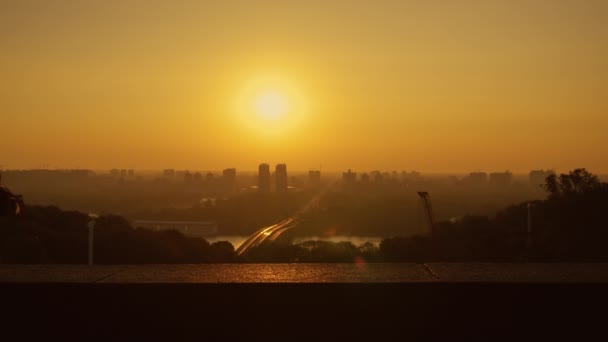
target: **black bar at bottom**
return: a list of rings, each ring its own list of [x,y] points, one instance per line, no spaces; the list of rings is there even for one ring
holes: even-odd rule
[[[112,340],[126,336],[141,338],[178,340],[185,337],[206,340],[258,340],[271,337],[283,339],[335,340],[362,339],[416,340],[429,337],[508,337],[528,340],[568,334],[576,337],[603,332],[608,301],[608,284],[520,283],[432,283],[288,283],[172,284],[4,283],[0,284],[4,327],[23,337],[70,338],[81,340],[102,338]]]

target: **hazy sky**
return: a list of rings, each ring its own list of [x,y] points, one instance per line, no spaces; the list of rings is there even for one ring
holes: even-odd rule
[[[561,170],[583,166],[595,172],[608,172],[608,0],[450,1],[338,1],[226,1],[49,1],[1,0],[0,7],[0,165],[7,167],[165,168],[216,169],[233,166],[242,169],[253,169],[261,162],[286,162],[290,169],[364,169],[439,171],[504,170],[520,171],[549,167]],[[257,106],[269,97],[269,103],[260,106],[281,107],[277,118],[260,113]]]

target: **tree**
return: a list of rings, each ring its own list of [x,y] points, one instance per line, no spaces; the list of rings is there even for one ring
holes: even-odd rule
[[[235,252],[234,247],[230,242],[226,241],[218,241],[210,245],[210,250],[211,262],[234,262],[236,256]]]
[[[569,172],[568,174],[562,174],[559,176],[552,174],[546,178],[546,182],[544,186],[545,190],[549,193],[549,198],[568,197],[577,194],[583,194],[593,192],[598,190],[605,186],[600,181],[598,177],[589,172],[584,168],[580,168]]]

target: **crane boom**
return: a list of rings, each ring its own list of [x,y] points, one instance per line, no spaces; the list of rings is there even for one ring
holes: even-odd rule
[[[429,194],[428,192],[417,192],[420,197],[422,200],[424,207],[429,226],[429,230],[431,234],[432,235],[435,231],[435,222],[434,215],[430,199]]]

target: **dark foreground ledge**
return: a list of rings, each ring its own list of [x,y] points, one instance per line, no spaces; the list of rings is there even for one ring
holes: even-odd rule
[[[74,339],[103,338],[113,340],[129,334],[139,339],[164,337],[174,341],[184,337],[204,340],[258,340],[264,338],[327,340],[368,339],[415,340],[425,337],[508,337],[522,339],[572,336],[578,338],[598,333],[607,334],[603,328],[608,301],[608,264],[434,264],[306,265],[265,265],[200,265],[88,266],[47,265],[40,266],[0,265],[0,273],[4,327],[17,332],[22,336],[69,337]]]
[[[186,265],[37,265],[0,265],[0,283],[104,283],[127,284],[160,283],[196,283],[200,284],[215,283],[398,283],[431,282],[453,283],[462,282],[527,283],[591,283],[608,284],[608,263],[428,263],[424,264],[406,263],[371,263],[369,264],[208,264]]]

